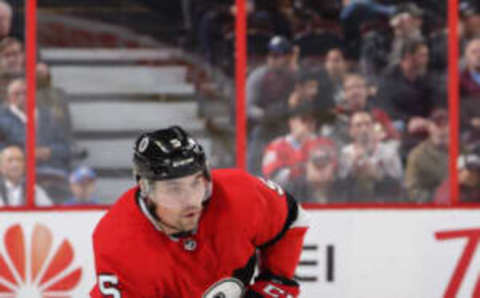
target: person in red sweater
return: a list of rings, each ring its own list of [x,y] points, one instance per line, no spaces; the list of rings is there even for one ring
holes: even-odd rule
[[[327,145],[335,150],[335,143],[331,140],[327,138],[316,135],[316,121],[314,113],[311,109],[311,105],[304,100],[290,109],[290,116],[288,120],[289,133],[283,136],[278,137],[268,144],[264,152],[262,164],[262,172],[265,177],[274,181],[282,186],[285,186],[294,180],[305,175],[305,166],[309,157],[312,148],[321,144]]]

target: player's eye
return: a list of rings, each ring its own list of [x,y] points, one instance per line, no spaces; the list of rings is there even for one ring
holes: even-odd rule
[[[178,187],[169,187],[171,188],[167,188],[167,192],[170,193],[180,193],[182,190],[182,188]]]

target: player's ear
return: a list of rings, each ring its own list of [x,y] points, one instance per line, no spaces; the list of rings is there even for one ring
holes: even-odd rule
[[[150,185],[146,179],[139,179],[138,183],[139,183],[141,193],[142,197],[147,197],[149,195],[151,188],[150,190]]]

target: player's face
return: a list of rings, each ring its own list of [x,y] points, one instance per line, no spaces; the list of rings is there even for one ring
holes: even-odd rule
[[[202,172],[197,172],[199,173],[176,179],[160,181],[156,181],[150,198],[155,202],[157,207],[156,212],[157,216],[167,225],[171,227],[172,231],[166,231],[173,233],[181,231],[189,231],[195,229],[201,216],[202,206],[203,201],[207,192],[208,182]]]

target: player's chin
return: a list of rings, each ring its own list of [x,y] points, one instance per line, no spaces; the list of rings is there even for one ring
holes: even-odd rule
[[[182,219],[182,226],[187,230],[191,230],[196,228],[198,224],[200,216],[200,213],[196,213],[189,216],[184,216]]]

